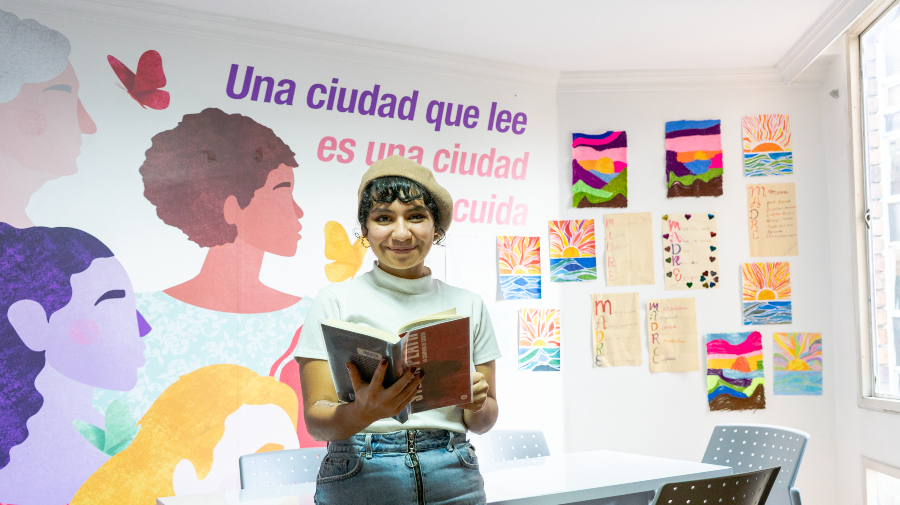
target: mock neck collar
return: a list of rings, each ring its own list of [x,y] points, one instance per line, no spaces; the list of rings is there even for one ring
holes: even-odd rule
[[[435,288],[435,281],[430,273],[422,278],[414,279],[408,279],[397,277],[381,269],[378,265],[378,261],[376,260],[371,271],[372,279],[375,284],[383,288],[402,293],[412,295],[426,294]]]

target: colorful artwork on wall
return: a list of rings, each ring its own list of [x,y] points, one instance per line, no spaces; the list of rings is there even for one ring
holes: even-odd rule
[[[766,114],[754,116],[742,116],[744,171],[746,177],[774,175],[788,175],[793,174],[793,169],[791,145],[791,128],[789,116],[785,114]]]
[[[692,290],[718,288],[719,283],[719,272],[717,226],[716,216],[712,214],[663,214],[663,235],[664,283],[667,290]]]
[[[627,139],[625,131],[609,131],[599,135],[591,135],[580,133],[574,133],[572,142],[573,190],[573,207],[602,207],[623,208],[627,207]]]
[[[723,171],[720,120],[690,121],[683,120],[667,122],[665,130],[667,193],[668,198],[679,197],[721,196],[723,192]]]
[[[560,371],[561,321],[559,309],[530,309],[519,309],[518,370],[523,371]]]
[[[648,300],[647,306],[650,371],[654,373],[665,372],[682,372],[699,370],[699,354],[697,342],[696,306],[694,297],[669,299]]]
[[[524,299],[541,299],[541,276],[540,237],[498,236],[497,241],[499,264],[498,272],[501,291],[505,300]]]
[[[652,213],[621,213],[604,215],[604,233],[606,246],[605,251],[606,259],[605,263],[607,286],[646,285],[655,283],[653,260]]]
[[[594,219],[581,220],[549,221],[551,282],[584,281],[597,280]]]
[[[785,262],[773,262],[771,263],[744,263],[742,267],[743,289],[743,325],[788,324],[792,322],[791,286],[789,263]]]
[[[774,361],[773,365],[774,383],[774,395],[823,395],[823,371],[822,338],[820,333],[774,333]]]
[[[749,248],[751,257],[784,256],[794,256],[799,255],[797,215],[797,203],[794,183],[747,184],[747,189]]]
[[[592,311],[593,347],[593,367],[624,366],[638,366],[642,364],[641,332],[640,319],[639,293],[606,293],[591,295]]]
[[[760,331],[752,332],[706,334],[707,363],[707,392],[710,411],[733,410],[757,410],[766,408],[763,363],[762,338]]]

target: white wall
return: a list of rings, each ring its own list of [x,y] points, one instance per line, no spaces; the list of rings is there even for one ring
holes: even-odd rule
[[[757,423],[789,426],[811,433],[811,440],[796,482],[808,504],[837,504],[835,426],[834,404],[840,382],[849,379],[839,374],[838,347],[832,324],[831,228],[828,221],[830,186],[822,168],[826,165],[823,90],[820,84],[805,84],[787,87],[775,84],[761,87],[724,86],[699,88],[568,91],[559,93],[559,188],[561,205],[556,218],[595,218],[598,225],[598,251],[603,249],[601,216],[606,212],[653,212],[656,285],[606,288],[604,282],[557,285],[564,306],[565,360],[566,447],[568,451],[605,449],[700,461],[714,426],[719,423]],[[710,412],[707,405],[705,367],[698,372],[651,374],[647,366],[646,299],[696,296],[700,347],[705,333],[760,330],[763,335],[767,408],[761,411]],[[785,112],[791,117],[795,175],[766,178],[772,182],[795,182],[798,203],[799,257],[750,258],[746,216],[746,183],[742,173],[741,115]],[[566,205],[571,190],[570,161],[571,132],[612,130],[626,130],[629,143],[629,208],[620,210],[574,209]],[[664,122],[682,119],[721,119],[724,156],[724,197],[666,199],[665,182]],[[666,291],[662,284],[661,215],[668,213],[712,213],[717,214],[722,287],[706,291]],[[643,367],[591,368],[589,298],[592,292],[640,292],[644,345]],[[774,396],[772,386],[772,335],[773,331],[822,332],[824,349],[824,396]],[[777,326],[741,326],[741,262],[789,260],[793,293],[793,324]]]

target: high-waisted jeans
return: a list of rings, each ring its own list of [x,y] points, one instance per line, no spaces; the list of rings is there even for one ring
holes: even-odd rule
[[[315,502],[319,505],[344,504],[392,504],[465,505],[486,503],[483,483],[474,449],[466,439],[465,434],[441,430],[412,430],[380,434],[360,434],[342,441],[328,443],[328,452],[322,462],[317,479]]]

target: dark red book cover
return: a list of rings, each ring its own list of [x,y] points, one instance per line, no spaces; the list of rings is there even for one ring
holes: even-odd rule
[[[426,372],[418,392],[411,404],[412,413],[421,412],[437,408],[471,403],[471,355],[469,325],[469,318],[460,318],[417,329],[411,330],[405,340],[406,367],[419,366]]]

